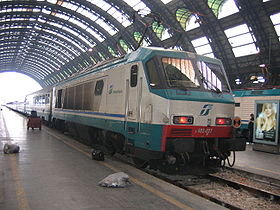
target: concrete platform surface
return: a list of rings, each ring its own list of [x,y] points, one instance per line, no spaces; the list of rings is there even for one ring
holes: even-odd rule
[[[165,182],[126,164],[108,158],[103,161],[97,161],[91,160],[90,152],[90,148],[83,145],[66,136],[45,127],[41,130],[27,130],[26,123],[26,119],[14,112],[4,108],[0,113],[0,210],[79,210],[112,209],[116,210],[133,209],[145,210],[158,209],[164,210],[179,209],[204,209],[202,210],[225,209],[216,204]],[[130,186],[123,188],[106,188],[98,186],[98,182],[110,174],[120,171],[127,173],[131,182]],[[18,143],[21,149],[19,154],[4,154],[2,150],[4,144],[11,141]]]
[[[266,152],[258,151],[253,150],[252,145],[252,143],[246,145],[246,151],[244,152],[236,152],[236,162],[234,166],[234,168],[236,168],[248,171],[254,173],[274,178],[280,180],[280,155]]]

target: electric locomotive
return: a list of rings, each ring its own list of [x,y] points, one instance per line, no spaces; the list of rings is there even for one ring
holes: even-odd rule
[[[226,75],[220,60],[207,57],[188,52],[158,48],[142,47],[121,58],[89,68],[59,83],[52,88],[50,103],[50,118],[53,125],[58,128],[78,135],[87,140],[87,144],[95,146],[100,145],[112,154],[116,152],[130,155],[138,166],[153,165],[174,165],[179,164],[206,162],[213,159],[219,161],[226,160],[232,151],[244,151],[246,144],[245,139],[234,137],[232,122],[234,115],[234,101]]]

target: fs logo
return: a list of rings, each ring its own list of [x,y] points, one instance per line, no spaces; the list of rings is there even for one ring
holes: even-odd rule
[[[205,104],[202,109],[200,113],[200,116],[207,116],[212,108],[213,106],[213,104]]]

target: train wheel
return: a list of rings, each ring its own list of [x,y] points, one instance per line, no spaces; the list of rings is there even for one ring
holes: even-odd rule
[[[142,169],[147,167],[148,165],[148,161],[135,157],[134,156],[133,161],[137,168],[142,168]]]

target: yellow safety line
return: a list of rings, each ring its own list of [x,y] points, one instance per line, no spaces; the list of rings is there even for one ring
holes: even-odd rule
[[[18,202],[18,206],[20,210],[28,210],[30,209],[29,206],[25,191],[21,180],[18,169],[17,158],[15,154],[9,154],[9,160],[11,168],[11,171],[13,179],[15,185],[17,202]],[[6,135],[6,137],[10,137],[10,136],[5,120],[4,115],[2,119],[3,121],[4,127]]]
[[[190,210],[194,209],[190,207],[177,200],[170,196],[166,194],[161,192],[155,188],[149,185],[144,183],[137,179],[130,176],[131,177],[129,177],[131,181],[145,189],[155,194],[165,200],[169,202],[182,209]],[[45,131],[50,135],[55,137],[55,138],[59,139],[63,142],[69,146],[82,153],[88,157],[91,158],[91,155],[87,152],[66,141],[61,138],[61,137],[54,134],[48,131],[44,130]],[[119,170],[113,166],[105,162],[97,162],[99,163],[115,172],[120,172],[120,170]]]
[[[26,198],[26,194],[23,186],[22,183],[20,176],[18,172],[18,169],[17,158],[15,154],[10,154],[9,156],[11,167],[12,176],[15,183],[16,191],[16,195],[18,203],[19,209],[22,210],[30,210],[28,202]]]

